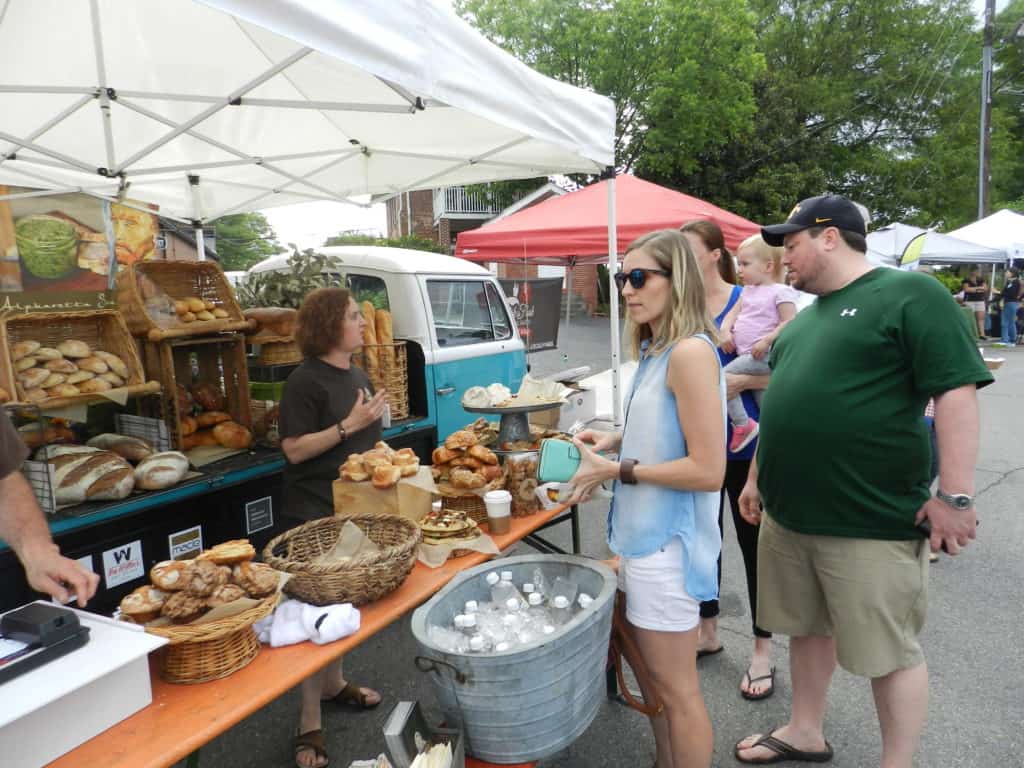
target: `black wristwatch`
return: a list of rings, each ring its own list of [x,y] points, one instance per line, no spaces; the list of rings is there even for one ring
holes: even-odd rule
[[[935,497],[957,511],[966,511],[972,508],[974,504],[974,498],[967,494],[948,494],[937,488]]]
[[[624,484],[633,485],[637,483],[634,470],[638,463],[637,459],[625,458],[620,460],[620,466],[619,479]]]
[[[347,438],[347,431],[344,427],[341,420],[336,425],[340,439],[340,442],[344,442]]]

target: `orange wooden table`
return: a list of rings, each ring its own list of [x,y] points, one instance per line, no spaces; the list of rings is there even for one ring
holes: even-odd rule
[[[441,568],[431,569],[418,562],[407,580],[393,593],[361,608],[361,627],[358,633],[323,647],[307,642],[280,648],[264,647],[250,665],[222,680],[193,685],[168,684],[159,677],[155,660],[151,658],[153,703],[51,763],[52,768],[166,768],[196,752],[201,747],[298,684],[330,662],[347,653],[429,599],[460,572],[486,561],[490,555],[474,553],[447,561]],[[509,534],[491,536],[502,551],[558,519],[578,523],[566,507],[558,507],[523,518],[514,518]],[[467,766],[487,765],[467,758]]]

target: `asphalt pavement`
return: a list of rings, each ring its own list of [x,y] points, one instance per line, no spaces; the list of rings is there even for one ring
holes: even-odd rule
[[[1024,612],[1021,607],[1024,582],[1024,503],[1024,349],[991,349],[988,354],[1007,358],[993,385],[981,391],[982,437],[977,473],[980,538],[957,558],[942,557],[930,570],[930,608],[923,641],[930,669],[931,693],[929,716],[917,764],[921,768],[996,768],[1024,766]],[[726,651],[699,662],[702,687],[715,732],[714,766],[737,766],[732,747],[739,738],[786,722],[791,698],[786,637],[773,640],[778,670],[775,696],[763,702],[747,702],[737,693],[752,644],[742,563],[730,520],[726,516],[720,631]],[[399,700],[418,699],[430,715],[437,712],[428,680],[414,666],[415,644],[406,618],[346,656],[346,671],[352,679],[380,690],[385,700],[376,710],[357,712],[325,707],[325,727],[332,766],[346,768],[352,760],[374,757],[385,749],[381,729],[392,706]],[[298,691],[292,690],[201,750],[202,766],[273,768],[294,765],[291,741],[297,725]],[[654,761],[653,737],[644,717],[608,700],[587,732],[570,748],[541,762],[541,768],[648,768]],[[880,765],[880,740],[869,683],[839,670],[831,684],[826,734],[835,750],[835,768],[869,768]],[[560,349],[530,356],[533,370],[541,375],[587,363],[596,371],[608,367],[608,320],[573,320],[571,328],[560,332]],[[600,559],[609,555],[604,538],[606,502],[594,502],[583,507],[583,553]],[[568,525],[547,531],[554,543],[569,548]],[[523,554],[533,551],[521,544],[509,554]]]

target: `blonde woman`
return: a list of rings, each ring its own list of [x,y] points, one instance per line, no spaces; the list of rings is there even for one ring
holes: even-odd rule
[[[657,749],[656,768],[708,768],[712,753],[712,730],[698,682],[696,666],[700,601],[718,598],[717,561],[722,543],[716,519],[725,467],[724,382],[716,350],[716,330],[707,312],[700,268],[684,237],[677,230],[661,230],[637,239],[625,252],[623,270],[615,276],[627,308],[627,335],[639,364],[627,404],[623,433],[581,432],[576,439],[582,462],[574,478],[574,501],[585,500],[604,481],[616,480],[608,527],[609,547],[622,557],[618,579],[626,600],[626,616],[649,672],[651,690],[643,691],[647,701],[660,700],[665,709],[652,720]],[[617,450],[618,461],[599,454]]]

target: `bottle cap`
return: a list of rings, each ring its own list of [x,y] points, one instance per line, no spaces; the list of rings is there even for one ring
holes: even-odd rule
[[[500,578],[504,581],[511,581],[513,576],[512,571],[501,571]]]
[[[500,579],[498,572],[489,572],[485,578],[487,583],[492,586],[498,583]]]
[[[456,629],[460,629],[465,626],[465,622],[466,616],[462,614],[457,614],[454,618],[453,622]]]
[[[578,602],[581,608],[586,608],[593,603],[593,598],[585,593],[579,595]]]
[[[543,628],[543,632],[545,635],[549,635],[555,632],[555,627],[551,625],[545,625]]]
[[[533,592],[529,594],[528,599],[529,605],[533,606],[537,606],[542,604],[543,598],[538,592]]]
[[[505,642],[499,642],[495,647],[495,652],[503,652],[508,651],[510,647],[509,643]]]
[[[526,594],[535,593],[535,584],[528,582],[523,584],[523,588],[522,591]]]
[[[484,647],[484,638],[480,635],[475,635],[470,638],[469,644],[472,651],[482,651]]]
[[[560,596],[556,596],[552,602],[555,608],[564,609],[569,607],[569,601],[567,597],[563,595],[558,595]]]
[[[478,612],[478,602],[475,600],[470,600],[465,603],[464,609],[466,614]]]
[[[463,628],[475,628],[477,625],[477,616],[474,614],[467,614],[462,617],[463,619]]]
[[[506,600],[506,608],[510,611],[514,612],[519,610],[520,605],[518,599],[513,597]]]

